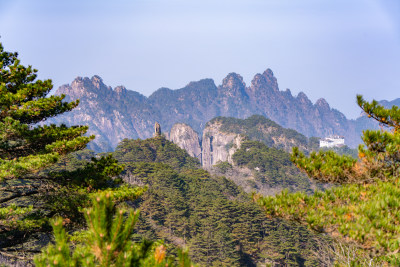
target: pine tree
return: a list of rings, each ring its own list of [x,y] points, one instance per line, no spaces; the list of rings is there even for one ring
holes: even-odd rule
[[[88,130],[87,126],[68,127],[64,125],[56,126],[57,125],[42,126],[36,124],[49,118],[71,110],[77,106],[80,101],[63,102],[65,95],[46,97],[52,88],[52,80],[37,80],[37,71],[30,66],[26,67],[20,64],[17,53],[5,52],[3,46],[0,42],[0,166],[0,179],[7,179],[20,177],[28,173],[37,171],[55,162],[59,156],[85,147],[88,142],[95,137],[86,137],[82,135]]]
[[[87,126],[46,125],[42,125],[46,119],[70,111],[78,105],[79,101],[68,102],[62,101],[66,96],[48,96],[53,86],[51,80],[37,80],[37,71],[30,66],[26,67],[21,64],[17,53],[6,52],[0,42],[0,205],[0,248],[8,247],[9,245],[18,244],[20,240],[27,238],[32,230],[42,227],[47,220],[40,209],[34,208],[28,197],[35,196],[42,190],[43,185],[48,186],[38,174],[39,171],[53,164],[62,156],[85,147],[88,142],[95,136],[82,136],[89,130]]]
[[[264,208],[268,216],[278,216],[302,222],[306,224],[315,230],[328,232],[333,236],[355,243],[357,253],[362,256],[358,259],[350,259],[357,265],[367,253],[376,261],[383,261],[396,265],[400,265],[400,230],[398,226],[400,221],[400,111],[398,107],[394,106],[390,109],[383,108],[377,101],[367,102],[360,95],[356,97],[358,104],[369,118],[376,119],[382,126],[382,130],[364,130],[362,138],[365,144],[359,146],[359,160],[346,156],[341,156],[331,151],[314,152],[308,157],[295,148],[292,155],[292,161],[301,169],[319,181],[332,183],[339,185],[323,192],[317,192],[311,196],[304,193],[289,194],[286,190],[274,197],[262,197],[255,195],[254,197]]]
[[[55,244],[49,245],[40,255],[35,258],[35,262],[36,266],[63,266],[67,267],[74,266],[104,266],[102,267],[123,266],[127,267],[134,266],[173,266],[190,267],[194,265],[188,257],[187,251],[179,250],[177,259],[166,255],[167,246],[159,242],[146,242],[136,243],[131,241],[131,237],[136,223],[139,217],[139,211],[125,208],[116,208],[114,197],[111,192],[104,192],[94,196],[92,200],[92,207],[85,210],[85,216],[88,229],[80,234],[81,238],[81,242],[71,251],[72,243],[68,242],[72,237],[67,234],[63,226],[63,222],[62,218],[57,218],[53,220],[53,226],[55,238]],[[143,192],[142,188],[133,193],[138,196]]]
[[[90,163],[86,162],[77,170],[60,172],[47,169],[59,159],[72,152],[82,149],[95,136],[83,136],[88,131],[88,126],[44,125],[44,120],[71,110],[78,105],[79,100],[68,103],[64,101],[65,96],[48,95],[53,86],[51,80],[37,80],[37,71],[30,66],[26,67],[21,64],[17,53],[6,52],[0,42],[0,215],[0,253],[9,248],[24,242],[34,233],[46,231],[49,218],[55,215],[65,215],[73,219],[75,215],[79,213],[79,208],[88,203],[88,194],[92,190],[108,187],[118,180],[111,180],[123,170],[110,156],[94,160]],[[43,172],[46,167],[47,171]]]

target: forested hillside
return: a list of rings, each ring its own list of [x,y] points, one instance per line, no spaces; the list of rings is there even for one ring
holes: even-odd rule
[[[131,184],[149,186],[148,191],[139,199],[131,204],[142,211],[138,226],[137,238],[145,237],[151,239],[162,238],[175,245],[190,247],[190,255],[195,262],[205,266],[254,266],[258,263],[267,262],[273,263],[317,266],[318,258],[313,253],[318,237],[310,233],[307,229],[288,223],[283,220],[267,219],[263,213],[239,187],[229,180],[221,176],[213,176],[205,170],[200,169],[197,160],[189,156],[186,152],[162,137],[143,140],[125,140],[119,144],[113,156],[125,165],[124,180]]]

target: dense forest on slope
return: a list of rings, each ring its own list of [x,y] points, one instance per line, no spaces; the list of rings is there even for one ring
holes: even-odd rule
[[[299,191],[312,192],[312,184],[309,178],[298,170],[296,166],[290,161],[290,155],[279,149],[269,147],[262,143],[257,141],[244,141],[242,144],[240,149],[233,154],[233,159],[236,166],[241,167],[246,167],[252,170],[256,181],[260,182],[262,184],[268,184],[268,186],[273,187],[287,188],[293,191]]]
[[[125,140],[119,144],[113,155],[125,166],[124,180],[131,184],[148,186],[148,191],[138,200],[130,204],[141,209],[142,215],[138,223],[137,239],[144,237],[150,239],[162,238],[175,245],[183,246],[189,246],[192,259],[199,264],[206,266],[254,266],[258,263],[267,262],[280,264],[317,265],[318,260],[313,253],[317,238],[306,229],[282,220],[267,219],[261,210],[252,203],[251,198],[232,182],[224,177],[216,177],[198,167],[197,160],[189,156],[186,152],[162,137],[143,140]]]
[[[154,138],[142,140],[138,139],[134,140],[125,139],[120,143],[112,154],[121,163],[128,164],[134,162],[159,162],[167,164],[173,168],[178,170],[190,168],[199,168],[200,164],[197,159],[189,156],[186,151],[164,138],[160,137],[161,138]]]

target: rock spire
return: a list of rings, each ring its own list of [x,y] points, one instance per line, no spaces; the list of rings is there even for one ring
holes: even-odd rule
[[[160,137],[161,135],[161,127],[159,123],[157,122],[155,122],[154,129],[154,137]]]

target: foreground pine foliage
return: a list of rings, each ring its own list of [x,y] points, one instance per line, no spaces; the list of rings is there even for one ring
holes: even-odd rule
[[[310,196],[303,193],[288,194],[287,190],[274,197],[262,197],[255,195],[255,200],[263,206],[268,216],[278,216],[305,223],[315,230],[328,233],[335,237],[354,244],[361,250],[378,260],[382,260],[393,265],[400,265],[400,179],[399,175],[400,159],[400,112],[398,108],[385,109],[375,101],[368,103],[359,95],[357,101],[359,105],[369,117],[379,121],[386,130],[364,131],[363,136],[364,145],[359,147],[359,161],[347,156],[340,156],[332,152],[325,152],[313,153],[308,158],[297,149],[293,149],[292,161],[300,168],[316,179],[325,182],[335,183],[340,185],[324,192],[317,192]],[[352,264],[357,264],[357,258]]]
[[[179,266],[183,267],[188,266],[194,266],[188,257],[187,253],[181,250],[177,260],[166,255],[166,246],[159,242],[146,242],[136,243],[131,241],[131,237],[136,223],[139,217],[139,211],[127,208],[117,208],[115,204],[115,195],[111,192],[104,192],[94,196],[92,200],[92,207],[85,210],[85,216],[87,224],[87,230],[78,234],[82,237],[75,247],[71,241],[71,236],[67,234],[63,226],[63,218],[57,218],[52,221],[55,239],[55,244],[49,245],[40,255],[35,258],[35,263],[37,267],[44,266],[102,266],[106,267],[119,266]],[[138,189],[133,194],[137,196],[143,193],[143,189]]]
[[[50,166],[62,157],[70,153],[84,148],[89,141],[93,140],[95,136],[83,136],[88,131],[88,126],[44,125],[39,124],[47,119],[69,111],[76,107],[80,101],[64,102],[65,95],[55,96],[49,94],[53,86],[51,80],[37,80],[37,71],[30,66],[26,67],[21,64],[17,53],[4,51],[3,46],[0,42],[0,250],[1,254],[5,253],[2,249],[8,249],[23,242],[32,235],[44,230],[49,217],[59,211],[53,212],[45,209],[46,203],[38,198],[42,195],[47,196],[49,192],[55,192],[60,191],[60,185],[52,178],[39,175],[39,171]],[[105,164],[95,164],[100,173],[113,166],[107,159]],[[65,183],[67,180],[60,179]]]
[[[57,125],[41,126],[35,124],[46,119],[71,110],[77,106],[80,101],[64,102],[65,95],[46,97],[49,93],[53,86],[51,80],[37,80],[36,70],[30,66],[26,67],[20,64],[17,53],[5,52],[0,42],[0,180],[6,178],[15,178],[41,169],[55,162],[59,156],[84,148],[88,142],[94,138],[94,136],[87,137],[83,136],[88,130],[87,126],[68,127],[64,125],[56,126]]]

